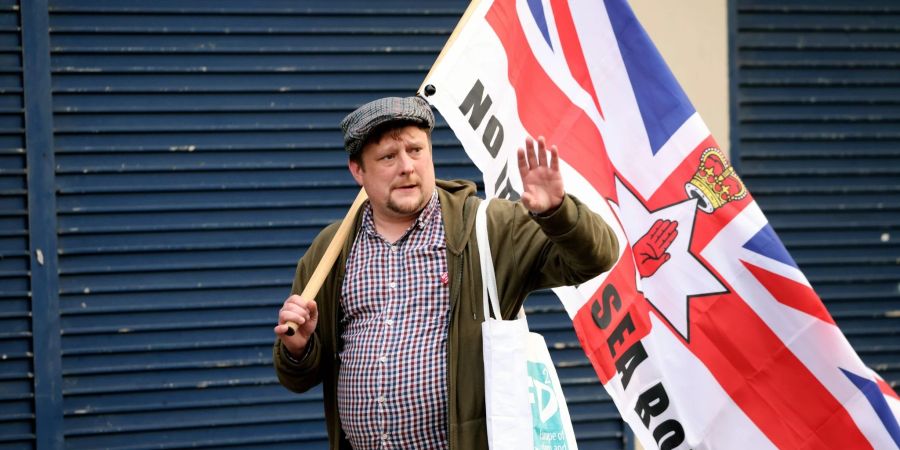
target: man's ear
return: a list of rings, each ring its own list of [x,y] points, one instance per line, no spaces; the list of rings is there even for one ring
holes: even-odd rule
[[[349,158],[348,163],[348,167],[351,174],[358,184],[359,186],[363,186],[362,173],[364,170],[361,164]]]

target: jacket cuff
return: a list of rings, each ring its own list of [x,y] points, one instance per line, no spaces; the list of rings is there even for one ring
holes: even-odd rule
[[[578,208],[575,202],[570,195],[566,194],[563,199],[563,201],[555,211],[547,216],[543,216],[530,214],[533,220],[538,223],[547,236],[560,236],[566,234],[576,226],[578,218]]]
[[[284,346],[283,342],[279,344],[279,348],[280,358],[283,363],[288,366],[299,367],[304,366],[313,350],[313,346],[316,345],[316,338],[314,333],[307,343],[302,355],[298,358],[294,357],[288,349]]]

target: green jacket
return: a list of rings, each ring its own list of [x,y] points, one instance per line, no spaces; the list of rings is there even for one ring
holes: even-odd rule
[[[533,217],[521,204],[502,200],[493,200],[488,209],[488,227],[503,318],[514,317],[527,295],[534,290],[582,283],[611,268],[618,255],[618,243],[612,230],[602,219],[573,197],[567,196],[559,209],[547,218]],[[448,341],[447,381],[449,449],[454,450],[487,450],[481,331],[483,317],[480,263],[474,228],[475,211],[479,202],[474,184],[467,181],[438,181],[437,185],[446,238],[448,271],[450,279],[450,321]],[[331,273],[315,298],[319,313],[316,331],[310,341],[307,356],[297,364],[288,359],[277,338],[273,350],[274,365],[280,382],[291,391],[304,392],[322,382],[326,419],[331,449],[350,449],[349,444],[342,430],[337,407],[338,356],[340,349],[340,295],[346,262],[362,217],[360,213]],[[336,223],[324,228],[298,263],[291,293],[299,295],[340,224]]]

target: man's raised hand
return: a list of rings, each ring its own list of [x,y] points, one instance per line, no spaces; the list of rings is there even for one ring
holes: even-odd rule
[[[534,140],[526,137],[526,147],[518,149],[518,164],[523,186],[523,191],[521,198],[523,205],[534,214],[545,214],[552,213],[561,205],[565,192],[562,177],[559,171],[558,156],[558,151],[555,145],[549,148],[550,157],[548,162],[545,140],[541,135],[537,141],[537,151],[535,152]]]

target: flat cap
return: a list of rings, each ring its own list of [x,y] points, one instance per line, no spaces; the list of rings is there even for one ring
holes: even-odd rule
[[[388,97],[375,100],[361,106],[346,116],[340,124],[344,134],[344,148],[352,156],[361,151],[363,145],[369,137],[370,133],[381,125],[391,122],[404,121],[418,124],[432,130],[434,126],[435,119],[432,110],[426,101],[420,97]]]

